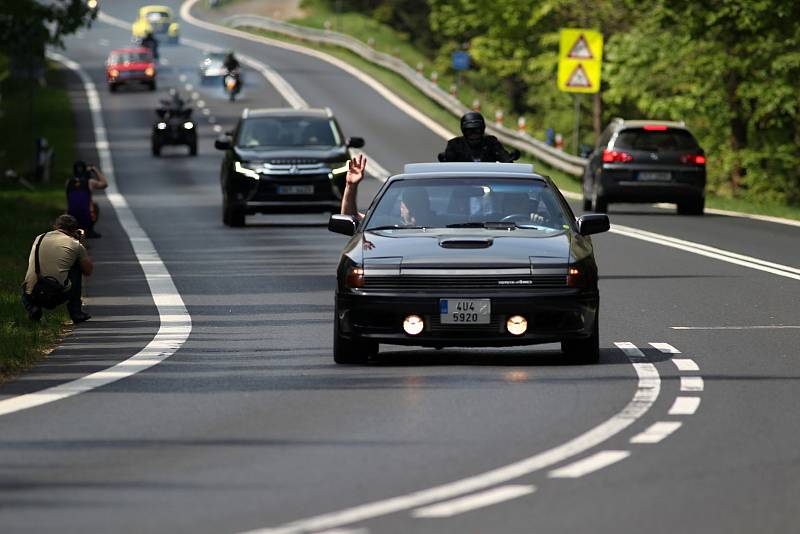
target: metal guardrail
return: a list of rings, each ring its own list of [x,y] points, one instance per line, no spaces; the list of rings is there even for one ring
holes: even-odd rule
[[[431,82],[402,60],[389,54],[377,51],[361,41],[350,36],[333,31],[321,30],[296,25],[261,16],[242,14],[228,17],[222,22],[231,27],[251,27],[283,34],[291,37],[316,43],[322,43],[346,48],[364,59],[394,72],[400,75],[434,101],[458,117],[471,110],[458,99]],[[551,166],[574,176],[582,176],[587,159],[564,153],[525,133],[521,133],[512,129],[487,123],[487,129],[505,143],[530,154]]]

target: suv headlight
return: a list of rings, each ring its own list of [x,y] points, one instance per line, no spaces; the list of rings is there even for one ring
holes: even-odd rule
[[[253,179],[259,180],[261,176],[256,170],[245,166],[240,162],[236,161],[234,165],[234,170],[238,173]]]

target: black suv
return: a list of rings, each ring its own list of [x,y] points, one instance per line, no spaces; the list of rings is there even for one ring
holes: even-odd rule
[[[631,120],[614,119],[604,131],[597,146],[591,154],[583,176],[583,209],[606,213],[609,202],[676,202],[678,214],[702,215],[704,210],[706,175],[705,155],[698,143],[682,122]]]
[[[221,181],[223,201],[223,222],[232,227],[245,226],[245,215],[259,213],[287,213],[338,212],[344,185],[345,173],[343,168],[350,157],[350,148],[364,147],[364,139],[356,137],[345,138],[330,109],[267,109],[251,110],[245,109],[235,129],[216,141],[214,147],[225,152],[221,168]]]

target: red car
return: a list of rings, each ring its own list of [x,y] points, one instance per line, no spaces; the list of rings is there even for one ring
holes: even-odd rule
[[[131,83],[143,83],[153,92],[156,88],[156,79],[157,73],[154,58],[149,48],[126,48],[113,50],[108,57],[106,70],[108,86],[111,92],[115,92],[120,85]]]

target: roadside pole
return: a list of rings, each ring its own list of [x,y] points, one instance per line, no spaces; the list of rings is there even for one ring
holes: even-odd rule
[[[580,102],[581,94],[574,94],[575,107],[575,122],[574,127],[573,148],[575,155],[579,155],[580,133],[580,117],[581,111]]]

